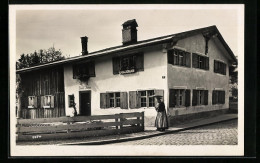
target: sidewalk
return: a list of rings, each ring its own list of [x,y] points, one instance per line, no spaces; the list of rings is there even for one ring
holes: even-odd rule
[[[79,140],[75,142],[59,143],[59,145],[98,145],[114,143],[129,141],[138,140],[152,137],[167,134],[186,130],[194,128],[208,125],[220,122],[222,122],[237,119],[237,114],[223,114],[225,115],[221,115],[214,117],[206,119],[202,119],[196,120],[193,122],[188,123],[179,125],[174,127],[169,127],[169,129],[163,132],[158,131],[157,132],[155,127],[145,127],[145,131],[143,132],[135,133],[120,135],[114,135],[99,137],[94,138],[90,139]]]

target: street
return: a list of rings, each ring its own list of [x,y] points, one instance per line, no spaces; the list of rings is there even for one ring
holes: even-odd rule
[[[237,145],[237,120],[231,120],[233,121],[224,122],[197,128],[179,132],[170,134],[163,135],[145,139],[133,141],[124,142],[120,143],[115,143],[115,145]]]

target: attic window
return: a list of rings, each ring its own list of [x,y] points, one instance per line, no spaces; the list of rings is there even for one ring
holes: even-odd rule
[[[90,62],[89,62],[78,64],[73,65],[73,79],[87,78],[91,77],[95,77],[95,65],[94,61]]]

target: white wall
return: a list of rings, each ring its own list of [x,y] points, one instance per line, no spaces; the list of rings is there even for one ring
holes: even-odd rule
[[[156,114],[154,107],[150,108],[130,109],[111,108],[105,109],[100,109],[100,93],[103,93],[107,91],[111,91],[116,92],[116,91],[125,92],[140,90],[155,89],[163,89],[164,91],[165,97],[167,97],[167,82],[166,78],[162,80],[162,76],[166,77],[167,73],[167,53],[162,51],[162,46],[151,48],[144,48],[144,71],[137,72],[137,73],[121,75],[113,75],[112,60],[112,56],[108,55],[105,57],[96,58],[95,63],[95,67],[96,77],[91,77],[88,82],[88,84],[79,82],[77,79],[73,79],[72,64],[68,64],[64,66],[65,98],[66,103],[65,104],[66,115],[72,116],[73,108],[68,108],[68,95],[74,94],[77,109],[79,112],[79,91],[91,90],[91,115],[101,115],[121,113],[128,112],[145,112],[145,117],[149,117],[151,118],[150,122],[145,122],[152,125],[154,121]],[[164,102],[167,103],[167,101]]]

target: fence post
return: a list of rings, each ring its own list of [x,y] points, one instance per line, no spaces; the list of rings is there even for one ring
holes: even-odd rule
[[[115,114],[115,122],[118,122],[118,114]],[[116,125],[116,129],[118,129],[118,125]]]
[[[120,133],[122,133],[123,125],[123,120],[124,122],[123,117],[123,113],[121,113],[119,114],[120,120]]]
[[[141,117],[142,115],[142,126],[141,124],[142,128],[142,131],[144,131],[144,113],[143,111]]]

